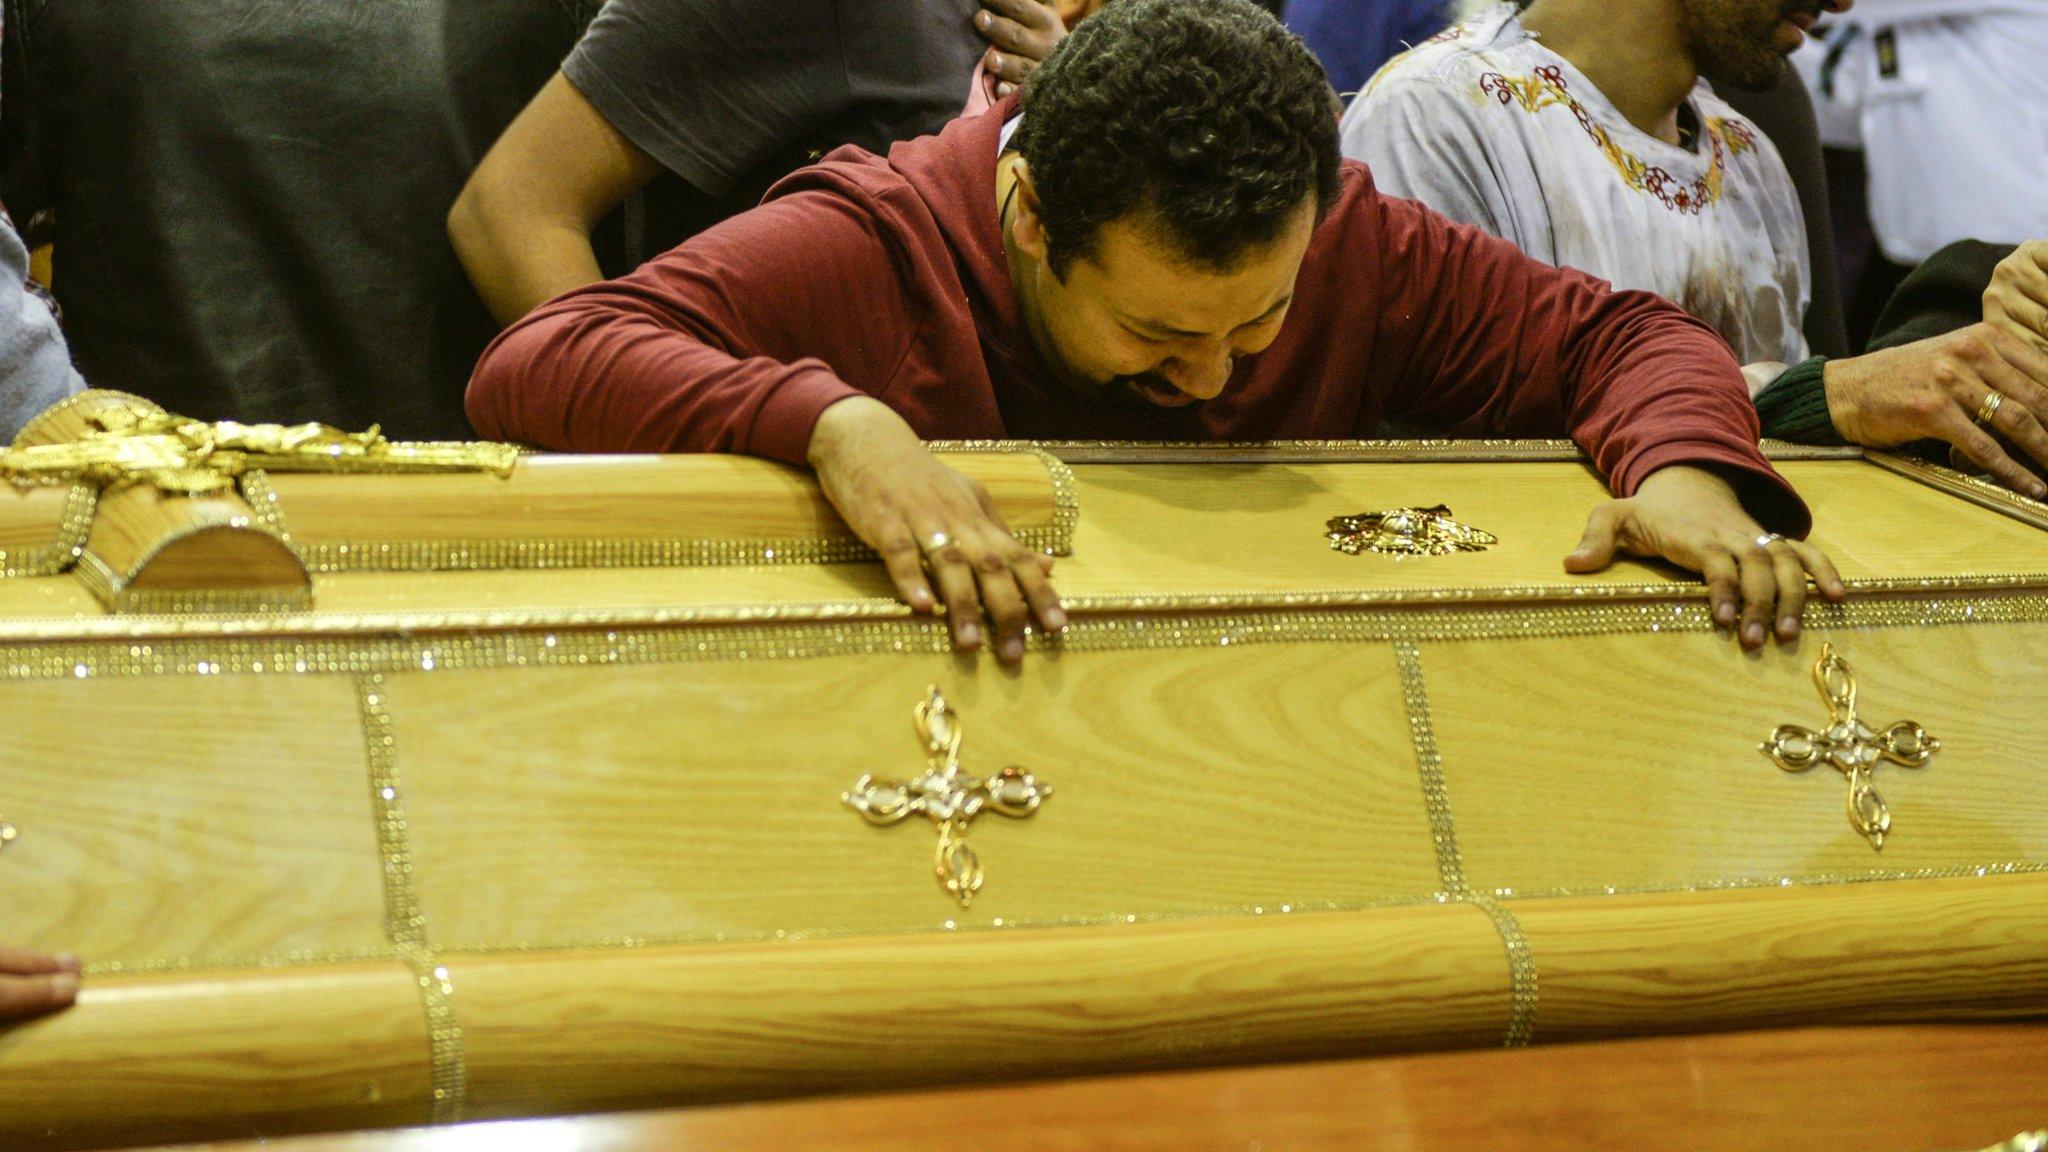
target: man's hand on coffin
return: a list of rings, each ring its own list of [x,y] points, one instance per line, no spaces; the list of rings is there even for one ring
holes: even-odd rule
[[[975,14],[975,26],[992,46],[984,58],[985,68],[998,79],[997,97],[1008,95],[1024,82],[1068,32],[1056,5],[1045,0],[981,0],[983,10]]]
[[[2033,240],[2021,245],[1995,268],[1992,280],[1983,297],[1983,320],[2048,353],[2048,240]]]
[[[1809,573],[1825,598],[1839,602],[1848,591],[1827,555],[1809,544],[1768,534],[1744,509],[1732,484],[1710,470],[1689,466],[1669,466],[1655,471],[1642,481],[1633,497],[1610,501],[1593,509],[1582,542],[1564,561],[1568,573],[1591,573],[1608,567],[1619,553],[1666,560],[1701,574],[1708,586],[1712,618],[1719,627],[1735,630],[1745,648],[1761,648],[1774,615],[1776,636],[1787,643],[1798,636]]]
[[[1852,443],[1882,449],[1925,439],[1939,439],[2009,488],[2038,499],[2048,495],[2048,486],[2022,461],[2031,460],[2036,470],[2048,467],[2048,352],[2028,344],[1997,325],[1981,323],[1942,335],[1853,358],[1828,360],[1822,375],[1830,417],[1838,433]],[[1978,423],[1989,406],[1989,420]],[[1989,401],[1994,391],[2003,399]]]
[[[79,987],[81,966],[78,957],[70,955],[56,956],[0,945],[0,1020],[12,1021],[43,1014],[73,1004]]]
[[[916,611],[934,613],[945,607],[957,648],[966,652],[981,648],[985,613],[997,658],[1013,666],[1023,658],[1025,626],[1033,617],[1045,632],[1061,631],[1067,620],[1050,582],[1051,558],[1016,541],[981,485],[939,462],[898,414],[873,398],[857,397],[834,403],[819,417],[807,453],[825,493],[856,534],[882,557],[898,595]]]

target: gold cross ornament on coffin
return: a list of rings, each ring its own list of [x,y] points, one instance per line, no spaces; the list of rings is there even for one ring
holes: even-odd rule
[[[1848,813],[1851,824],[1879,851],[1890,826],[1890,811],[1873,785],[1873,770],[1881,760],[1912,768],[1924,767],[1941,744],[1918,723],[1903,720],[1877,732],[1857,716],[1857,684],[1847,663],[1825,642],[1812,675],[1832,715],[1828,728],[1818,732],[1796,725],[1780,725],[1759,748],[1787,772],[1802,772],[1825,761],[1846,776],[1849,782]]]
[[[934,870],[940,885],[965,909],[984,883],[983,865],[966,839],[968,825],[985,810],[1020,819],[1034,814],[1053,789],[1026,769],[1008,766],[986,779],[969,775],[958,762],[962,733],[958,717],[935,684],[914,710],[915,727],[927,755],[925,772],[908,782],[870,775],[861,776],[841,800],[875,825],[891,825],[920,813],[938,826],[939,838],[934,857]]]
[[[409,443],[387,441],[375,426],[364,432],[350,433],[322,424],[279,425],[197,421],[171,414],[142,399],[124,397],[91,413],[83,433],[73,440],[0,449],[0,476],[18,486],[82,482],[110,491],[141,483],[171,494],[194,496],[232,491],[241,477],[255,471],[301,471],[347,473],[421,473],[487,470],[502,476],[510,473],[520,454],[516,446],[493,443]]]

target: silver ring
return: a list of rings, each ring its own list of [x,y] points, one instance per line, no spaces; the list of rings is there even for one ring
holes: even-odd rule
[[[1996,390],[1991,390],[1981,403],[1974,418],[1974,422],[1980,426],[1988,426],[2001,406],[2005,398],[2002,393]]]
[[[939,531],[931,534],[922,541],[921,548],[924,553],[929,554],[936,552],[952,543],[952,537],[944,531]]]
[[[1783,541],[1787,539],[1781,534],[1770,532],[1757,537],[1755,542],[1758,547],[1768,549],[1770,544]]]

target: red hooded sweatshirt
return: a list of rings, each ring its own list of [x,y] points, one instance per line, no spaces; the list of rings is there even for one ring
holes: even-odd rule
[[[484,354],[468,387],[468,412],[481,435],[580,452],[735,451],[801,464],[817,417],[835,401],[865,393],[885,402],[926,439],[1270,440],[1374,437],[1389,419],[1458,437],[1572,437],[1622,496],[1658,467],[1680,463],[1720,466],[1737,484],[1750,512],[1773,531],[1802,536],[1811,523],[1804,505],[1757,451],[1759,425],[1739,368],[1721,337],[1665,300],[1531,260],[1511,244],[1376,190],[1364,165],[1344,162],[1341,191],[1310,243],[1283,328],[1267,351],[1239,358],[1223,394],[1199,405],[1149,411],[1091,400],[1052,385],[1025,327],[1005,256],[994,189],[1000,131],[1015,97],[990,112],[894,147],[885,158],[847,147],[778,183],[761,206],[702,233],[623,278],[573,291],[539,308],[501,335]]]

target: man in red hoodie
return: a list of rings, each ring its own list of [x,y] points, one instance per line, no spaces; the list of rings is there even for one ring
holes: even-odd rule
[[[1244,0],[1119,0],[1081,25],[1012,100],[878,157],[847,148],[781,182],[762,206],[702,234],[625,278],[572,292],[538,309],[487,350],[469,386],[469,414],[484,435],[579,451],[735,451],[811,466],[850,526],[882,556],[902,598],[921,611],[947,610],[960,648],[981,646],[985,612],[999,659],[1019,660],[1028,618],[1055,632],[1065,623],[1044,561],[1013,540],[975,487],[924,450],[921,438],[1248,440],[1374,436],[1388,418],[1472,437],[1569,435],[1589,453],[1619,498],[1596,508],[1566,570],[1596,571],[1621,551],[1670,560],[1706,576],[1715,620],[1751,646],[1796,635],[1809,572],[1830,599],[1845,591],[1828,559],[1803,542],[1809,513],[1756,449],[1757,423],[1739,367],[1717,335],[1665,301],[1532,261],[1511,245],[1375,191],[1365,167],[1339,160],[1333,100],[1315,60],[1273,17]]]

